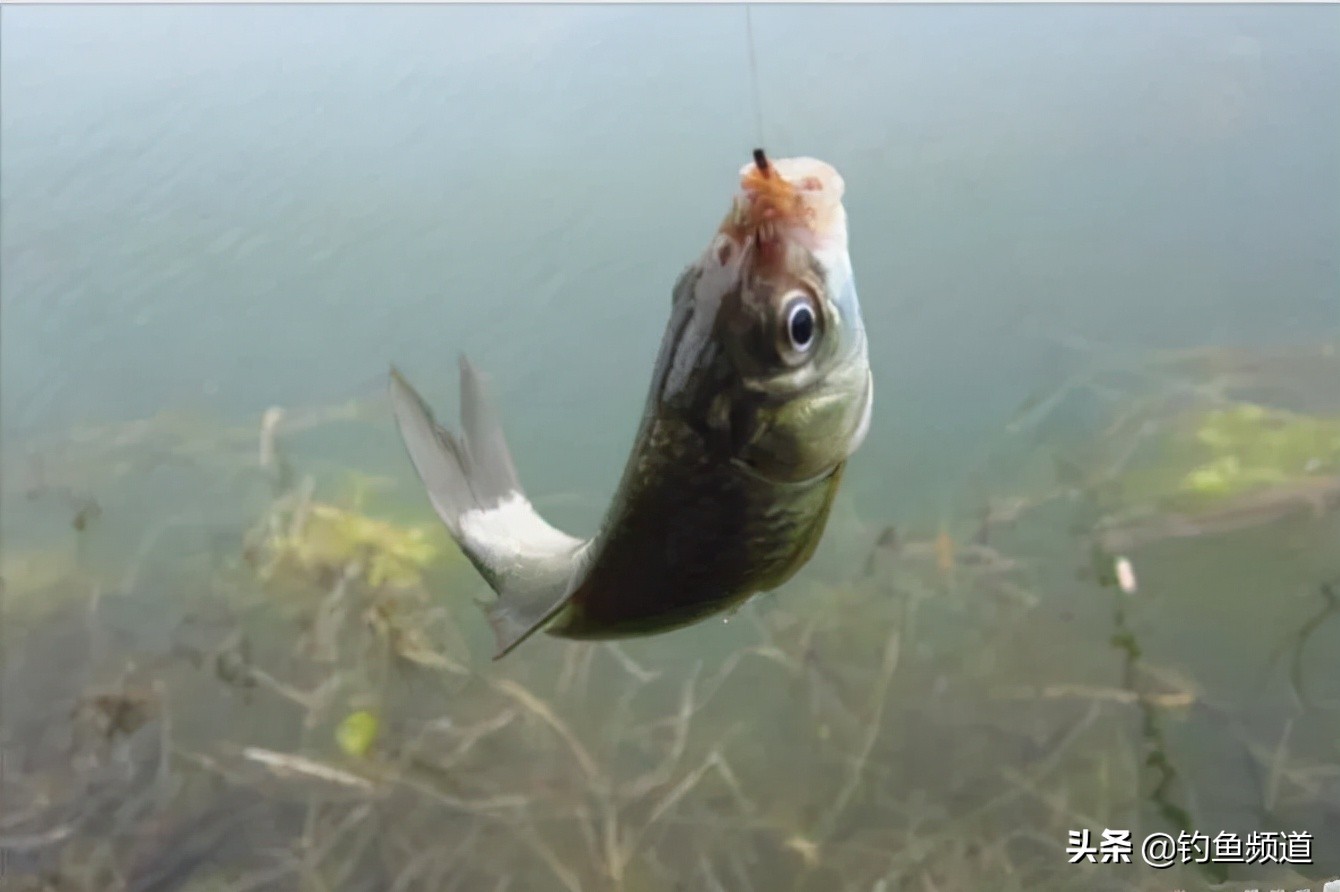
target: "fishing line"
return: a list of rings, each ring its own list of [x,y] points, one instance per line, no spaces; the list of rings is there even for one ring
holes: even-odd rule
[[[756,129],[756,141],[755,145],[762,146],[766,145],[763,130],[763,119],[761,103],[755,44],[752,22],[751,5],[746,3],[744,7],[752,95]]]

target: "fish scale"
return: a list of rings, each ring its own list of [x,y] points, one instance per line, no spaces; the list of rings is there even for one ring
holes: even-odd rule
[[[553,624],[552,633],[575,638],[608,638],[676,628],[738,605],[752,594],[776,588],[808,559],[827,514],[840,477],[841,465],[818,481],[793,488],[780,500],[775,486],[744,473],[716,454],[690,426],[677,419],[658,420],[646,443],[646,463],[639,463],[636,480],[626,481],[616,509],[595,545],[603,558],[572,596],[570,614]]]

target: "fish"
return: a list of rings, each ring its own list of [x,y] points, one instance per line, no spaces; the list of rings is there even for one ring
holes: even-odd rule
[[[743,168],[729,210],[702,254],[679,274],[635,441],[609,508],[595,534],[583,539],[556,528],[539,515],[523,489],[486,382],[466,356],[460,355],[460,433],[440,427],[428,406],[393,364],[390,376],[390,399],[405,449],[439,518],[497,597],[485,605],[499,660],[540,630],[560,638],[583,640],[630,638],[672,631],[736,609],[754,595],[779,589],[811,559],[821,538],[846,465],[865,439],[872,419],[873,385],[867,342],[849,251],[843,179],[829,163],[805,157],[771,160],[759,149]]]

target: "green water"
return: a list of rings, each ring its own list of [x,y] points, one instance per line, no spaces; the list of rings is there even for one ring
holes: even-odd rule
[[[1121,595],[1091,534],[1123,501],[1102,469],[1134,431],[1156,432],[1207,400],[1255,400],[1298,412],[1340,416],[1340,14],[1330,6],[755,6],[759,109],[754,107],[742,6],[130,7],[0,10],[0,551],[5,585],[0,855],[23,889],[1199,889],[1226,877],[1209,869],[1067,864],[1067,830],[1307,831],[1315,864],[1228,867],[1228,888],[1304,887],[1340,872],[1340,524],[1332,502],[1238,529],[1149,543],[1130,554],[1140,590]],[[489,373],[523,481],[558,526],[589,534],[611,494],[633,435],[676,275],[713,233],[758,132],[771,155],[818,155],[842,171],[878,400],[868,441],[851,465],[821,553],[794,582],[731,619],[610,649],[542,639],[491,665],[479,582],[440,536],[379,398],[392,361],[452,418],[458,351]],[[328,572],[259,582],[250,529],[308,475],[318,500],[427,530],[438,551],[411,605],[356,588],[336,598]],[[257,466],[261,412],[285,407],[278,448],[292,475],[281,481]],[[973,564],[972,543],[984,505],[1026,507],[990,529],[989,545],[1018,566]],[[341,752],[335,727],[365,709],[380,728],[366,754]],[[888,526],[910,543],[898,555],[874,545]],[[281,769],[249,747],[314,761]],[[320,424],[314,414],[348,404],[358,417]]]

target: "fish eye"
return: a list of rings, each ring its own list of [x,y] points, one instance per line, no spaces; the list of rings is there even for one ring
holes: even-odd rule
[[[807,354],[818,338],[818,318],[813,298],[807,294],[797,293],[787,301],[782,315],[783,327],[782,337],[785,354]]]

